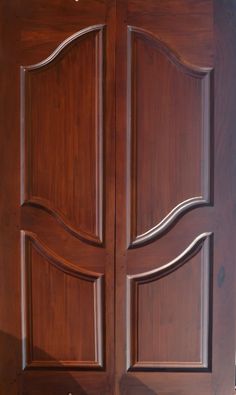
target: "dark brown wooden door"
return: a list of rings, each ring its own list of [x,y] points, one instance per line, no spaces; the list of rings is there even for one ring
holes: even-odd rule
[[[234,40],[236,32],[236,6],[233,0],[38,0],[3,0],[0,5],[1,22],[0,169],[0,222],[0,395],[234,395],[234,378],[235,331],[234,326],[235,205],[236,191],[234,186],[236,139],[234,135],[236,91],[235,75],[236,55]]]
[[[32,1],[25,1],[1,2],[1,72],[1,186],[1,307],[1,394],[62,394],[111,394],[114,362],[114,191],[115,182],[114,143],[115,136],[114,113],[115,87],[114,64],[114,1],[81,1],[48,0]]]
[[[117,190],[116,303],[116,366],[117,370],[116,393],[130,395],[208,395],[212,394],[227,395],[234,393],[234,334],[233,321],[234,255],[233,240],[235,233],[234,203],[235,195],[234,179],[235,165],[235,122],[234,109],[236,86],[232,82],[236,64],[235,40],[236,27],[235,18],[236,4],[230,1],[152,0],[126,0],[118,2],[117,83]]]

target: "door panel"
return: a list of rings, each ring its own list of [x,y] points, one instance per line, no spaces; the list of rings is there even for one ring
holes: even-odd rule
[[[128,369],[143,371],[150,369],[154,371],[166,369],[173,370],[210,369],[210,361],[212,318],[210,308],[210,304],[212,296],[211,283],[211,245],[212,239],[210,234],[202,234],[190,246],[172,261],[155,270],[136,275],[128,276],[127,292],[128,296],[128,308],[127,327],[131,329],[127,339],[128,353],[130,348],[130,360],[128,364]]]
[[[114,71],[114,1],[91,0],[82,2],[57,0],[32,2],[26,1],[2,2],[1,11],[4,32],[1,36],[4,53],[2,67],[1,81],[8,80],[9,85],[3,83],[1,114],[4,126],[1,130],[2,157],[1,170],[4,192],[8,198],[1,200],[1,212],[3,223],[1,230],[1,269],[7,284],[1,290],[1,298],[5,311],[1,312],[3,353],[1,357],[1,393],[29,395],[42,394],[113,394],[112,381],[114,370],[114,231],[115,194],[114,129],[115,76]]]
[[[34,234],[23,232],[22,239],[23,258],[22,263],[23,279],[23,304],[25,314],[23,324],[24,331],[23,336],[25,340],[24,349],[24,362],[25,368],[30,369],[36,367],[57,367],[61,368],[66,367],[101,368],[103,364],[104,349],[102,336],[103,332],[103,301],[104,284],[102,274],[82,270],[57,256],[40,243]],[[83,302],[86,296],[86,303]]]
[[[235,4],[217,1],[130,0],[119,2],[118,10],[117,79],[117,170],[116,187],[117,193],[116,216],[116,276],[117,280],[116,299],[117,326],[116,337],[117,394],[136,394],[227,395],[234,392],[234,374],[233,370],[234,358],[232,346],[234,339],[231,309],[234,303],[233,279],[234,273],[233,248],[230,241],[235,229],[235,221],[231,217],[234,192],[233,172],[235,168],[232,150],[235,143],[233,136],[233,107],[226,98],[236,99],[229,81],[232,77],[236,54],[232,47],[234,34]],[[221,109],[222,104],[227,115],[227,120]]]
[[[70,37],[47,59],[35,65],[22,67],[21,83],[22,87],[22,147],[24,151],[22,155],[22,203],[41,207],[52,214],[70,231],[88,241],[101,243],[103,235],[102,222],[103,164],[102,160],[103,138],[103,50],[104,32],[103,26],[95,26],[80,32]]]
[[[130,69],[129,81],[130,87],[130,100],[131,113],[127,115],[131,121],[130,130],[131,149],[132,153],[130,163],[132,169],[130,182],[132,191],[131,201],[132,223],[131,235],[132,245],[137,245],[159,234],[164,230],[180,215],[195,206],[210,204],[210,168],[211,162],[210,148],[211,110],[211,70],[189,66],[180,61],[171,50],[164,46],[163,43],[139,29],[130,27],[127,33],[129,35]],[[152,204],[153,200],[158,201],[156,205]]]

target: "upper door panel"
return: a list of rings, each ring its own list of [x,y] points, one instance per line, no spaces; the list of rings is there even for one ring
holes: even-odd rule
[[[182,214],[195,206],[210,204],[210,150],[211,108],[212,104],[211,91],[211,70],[184,63],[177,55],[160,40],[140,29],[134,27],[129,29],[129,74],[130,94],[129,99],[131,111],[127,116],[130,120],[131,164],[131,220],[132,226],[131,233],[132,245],[139,245],[160,234]]]
[[[22,204],[29,204],[39,206],[52,214],[75,235],[89,241],[96,243],[102,243],[103,233],[103,209],[102,205],[103,191],[103,85],[104,25],[90,27],[81,31],[72,36],[66,41],[48,58],[36,65],[22,67],[22,132],[23,148],[22,161],[24,173],[22,175]]]

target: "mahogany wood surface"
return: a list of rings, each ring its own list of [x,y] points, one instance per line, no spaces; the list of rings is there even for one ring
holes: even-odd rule
[[[236,56],[234,47],[236,6],[233,2],[219,1],[159,1],[123,0],[118,3],[117,83],[116,118],[118,140],[116,147],[117,168],[116,173],[116,225],[116,369],[117,373],[116,394],[147,395],[151,394],[188,395],[231,394],[234,389],[235,332],[233,315],[235,295],[234,290],[234,241],[235,228],[234,207],[235,185],[234,181],[235,163],[232,152],[235,148],[234,123],[235,82],[229,83],[234,74]],[[207,248],[204,240],[201,252],[187,258],[189,247],[206,233],[210,235],[210,243]],[[201,364],[194,348],[202,343]],[[188,199],[198,196],[199,201],[190,206]],[[179,256],[183,260],[181,266],[175,262]],[[192,333],[192,344],[188,337],[188,333]],[[175,270],[169,270],[174,263]]]
[[[3,198],[1,202],[1,274],[4,280],[1,290],[1,367],[0,394],[6,394],[109,394],[113,393],[114,363],[114,307],[115,161],[115,115],[114,111],[115,95],[115,1],[87,1],[82,3],[60,0],[32,2],[24,1],[1,2],[1,44],[3,53],[1,65],[1,114],[4,131],[1,127],[1,170]]]
[[[28,0],[1,0],[0,5],[0,143],[0,391],[0,395],[228,395],[234,393],[235,377],[235,209],[236,139],[235,135],[236,71],[236,3],[231,0]]]

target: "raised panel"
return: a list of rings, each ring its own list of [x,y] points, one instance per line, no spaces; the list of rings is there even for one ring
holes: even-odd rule
[[[22,67],[21,74],[22,159],[22,204],[28,204],[40,207],[54,215],[67,230],[86,241],[98,244],[102,244],[103,234],[103,215],[102,211],[103,189],[103,45],[104,27],[99,25],[80,31],[62,43],[50,57],[36,65]]]
[[[90,272],[71,264],[57,256],[39,241],[34,234],[22,232],[22,309],[23,315],[22,319],[23,325],[23,367],[27,369],[40,368],[65,368],[100,369],[103,365],[103,295],[103,278],[102,274]]]
[[[210,151],[211,129],[211,100],[212,78],[211,69],[205,69],[187,64],[178,58],[176,54],[153,36],[137,28],[130,27],[129,31],[128,106],[128,124],[130,148],[129,156],[130,176],[129,182],[130,186],[131,246],[136,246],[144,243],[163,233],[182,214],[194,207],[211,204],[211,158]]]
[[[207,233],[199,236],[193,242],[182,254],[167,264],[150,272],[128,276],[127,282],[128,292],[127,310],[128,314],[128,327],[127,340],[129,349],[127,367],[131,370],[200,370],[209,370],[211,366],[211,314],[212,280],[211,276],[212,258],[211,234]]]

